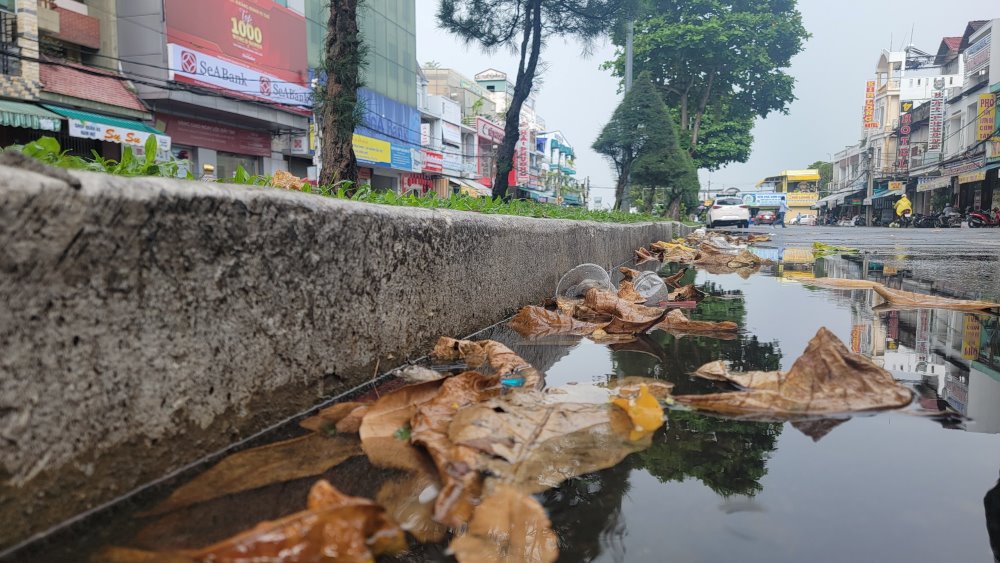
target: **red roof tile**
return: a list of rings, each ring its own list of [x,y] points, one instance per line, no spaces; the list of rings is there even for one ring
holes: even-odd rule
[[[40,78],[43,85],[43,91],[102,103],[138,111],[149,111],[119,76],[104,71],[63,62],[56,64],[40,63]]]
[[[962,37],[946,37],[942,40],[950,51],[957,51],[961,42]]]

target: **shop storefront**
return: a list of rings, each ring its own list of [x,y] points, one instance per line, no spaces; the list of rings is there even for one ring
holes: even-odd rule
[[[266,131],[245,129],[224,124],[161,113],[156,115],[156,124],[162,126],[171,139],[175,149],[173,153],[175,157],[182,158],[186,156],[191,163],[191,173],[199,177],[203,166],[207,164],[215,166],[215,177],[222,179],[231,178],[240,165],[250,174],[263,174],[262,159],[271,157],[271,134]]]
[[[156,140],[159,159],[164,160],[170,158],[172,141],[170,137],[160,130],[137,121],[55,106],[46,104],[45,108],[65,118],[66,122],[65,129],[58,138],[67,142],[61,142],[62,148],[80,156],[93,156],[88,147],[104,157],[116,159],[121,158],[121,147],[128,146],[136,156],[144,156],[146,143],[152,135]]]
[[[986,184],[986,176],[987,174],[985,170],[979,170],[977,171],[965,173],[958,176],[958,180],[961,200],[967,202],[965,207],[971,206],[974,210],[985,209],[991,209],[993,205],[992,189],[987,189]]]
[[[58,136],[62,129],[63,117],[40,106],[27,103],[4,100],[0,100],[0,146],[8,146],[14,144],[25,144],[44,136]]]
[[[476,173],[479,183],[491,188],[495,172],[496,155],[504,138],[504,130],[498,125],[481,117],[476,117],[476,140],[477,144],[476,159]]]
[[[362,87],[359,91],[365,110],[362,120],[353,137],[354,150],[360,166],[372,169],[370,186],[377,191],[390,190],[400,193],[407,190],[403,179],[414,173],[429,172],[423,162],[425,157],[420,152],[420,114],[416,108],[396,101]]]

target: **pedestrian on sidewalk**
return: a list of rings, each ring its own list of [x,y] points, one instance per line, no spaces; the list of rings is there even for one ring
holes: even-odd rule
[[[785,224],[785,216],[788,210],[788,207],[786,201],[786,196],[782,195],[780,199],[776,220],[772,224],[772,229],[776,228],[775,225],[780,224],[782,228],[787,228]]]

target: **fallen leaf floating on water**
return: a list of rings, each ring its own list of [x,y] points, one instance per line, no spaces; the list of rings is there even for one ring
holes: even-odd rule
[[[409,439],[401,434],[401,430],[409,429],[412,417],[416,414],[418,408],[435,397],[445,380],[440,379],[399,388],[380,398],[370,407],[362,421],[359,431],[361,446],[371,463],[376,466],[411,471],[428,471],[429,462],[424,452],[412,446]]]
[[[192,553],[196,560],[209,561],[301,561],[372,562],[377,555],[391,555],[405,551],[407,546],[403,530],[387,516],[384,509],[368,499],[346,496],[324,480],[320,480],[310,491],[307,510],[277,520],[261,523],[254,528],[231,538]]]
[[[663,277],[664,282],[669,285],[676,287],[678,287],[681,279],[687,274],[688,268],[684,267],[674,274],[669,276]]]
[[[666,400],[670,395],[674,386],[672,382],[652,378],[643,376],[627,376],[619,380],[616,378],[609,381],[607,385],[609,389],[615,390],[620,397],[629,398],[637,397],[641,391],[641,386],[645,385],[648,392],[654,397],[659,400]]]
[[[972,300],[961,300],[922,294],[889,288],[883,285],[878,285],[872,288],[878,294],[890,305],[909,308],[926,308],[945,309],[972,312],[989,309],[1000,308],[1000,303]]]
[[[638,270],[632,269],[624,266],[619,268],[619,272],[623,275],[623,279],[626,281],[634,281],[642,272]]]
[[[694,372],[693,376],[715,381],[730,382],[747,389],[768,390],[777,390],[784,375],[781,371],[770,371],[730,372],[723,361],[719,360],[703,365]]]
[[[898,408],[910,404],[912,397],[911,391],[894,380],[891,374],[860,355],[851,353],[834,334],[822,327],[787,373],[774,372],[770,375],[758,373],[743,381],[748,390],[704,395],[687,395],[674,397],[676,401],[694,408],[728,414],[788,417],[792,416]],[[716,363],[695,373],[703,376],[708,371],[724,379],[737,382],[736,374],[720,373]]]
[[[890,288],[875,281],[834,278],[817,278],[803,282],[807,284],[820,287],[836,289],[858,289],[873,290],[885,300],[891,306],[906,308],[926,308],[954,310],[972,312],[996,308],[1000,308],[1000,303],[974,300],[962,300],[922,294]]]
[[[694,284],[688,284],[668,294],[669,301],[691,301],[700,302],[706,297],[705,293],[695,287]]]
[[[347,417],[353,411],[359,407],[368,405],[368,403],[349,401],[348,402],[338,403],[321,410],[314,416],[302,420],[298,425],[302,428],[316,432],[320,432],[329,434],[341,431],[335,427],[339,422]]]
[[[488,364],[492,371],[492,375],[499,377],[502,381],[517,380],[517,386],[528,388],[540,388],[543,382],[542,375],[530,364],[518,356],[506,346],[498,342],[490,340],[475,341],[463,340],[458,340],[446,337],[440,337],[432,352],[432,357],[443,360],[464,360],[470,369],[476,369]]]
[[[606,334],[635,334],[644,332],[661,320],[666,315],[666,310],[636,304],[620,298],[614,292],[593,288],[586,293],[584,305],[600,313],[610,314],[613,318],[611,323],[603,329]]]
[[[551,563],[558,558],[558,538],[551,528],[551,523],[541,505],[531,496],[508,484],[498,484],[490,496],[486,498],[476,510],[473,518],[464,534],[451,541],[449,549],[460,563]]]
[[[610,322],[596,323],[579,320],[574,318],[559,311],[552,311],[536,306],[525,306],[508,322],[508,326],[524,337],[536,337],[547,336],[555,334],[586,335],[593,333],[597,329],[606,327]]]
[[[494,478],[515,485],[520,489],[532,493],[541,492],[557,486],[565,480],[616,465],[629,454],[649,446],[645,435],[630,439],[629,434],[635,426],[626,413],[606,401],[600,404],[550,401],[542,392],[520,392],[464,408],[455,415],[449,425],[447,439],[454,444],[475,451],[479,457],[474,465]]]
[[[640,304],[645,303],[646,298],[639,294],[636,290],[633,282],[625,280],[620,283],[617,295],[620,298],[630,302]]]
[[[646,383],[639,383],[639,393],[633,397],[620,397],[613,399],[612,403],[626,412],[633,423],[630,439],[636,440],[644,436],[650,435],[663,424],[663,410],[658,401],[650,392]]]
[[[436,543],[444,540],[448,531],[447,527],[433,520],[434,500],[440,489],[440,483],[434,474],[423,472],[410,473],[385,481],[376,495],[376,502],[385,508],[388,514],[420,543]]]
[[[660,323],[659,323],[652,328],[674,333],[687,334],[699,334],[710,335],[718,333],[733,334],[738,331],[738,325],[731,321],[697,321],[689,319],[683,312],[678,309],[674,309],[669,312]]]
[[[449,438],[449,427],[454,417],[463,409],[486,401],[500,393],[501,386],[498,378],[485,376],[476,372],[465,372],[451,378],[446,379],[433,397],[419,405],[411,420],[411,442],[425,447],[436,468],[442,483],[442,488],[435,501],[434,520],[454,528],[461,527],[468,522],[481,492],[483,479],[479,471],[480,458],[477,450],[454,444]]]
[[[641,264],[652,261],[658,261],[661,259],[659,257],[651,253],[644,247],[641,247],[635,251],[636,257],[636,263]]]
[[[362,454],[357,438],[337,436],[330,438],[320,434],[309,435],[238,452],[227,457],[191,481],[175,490],[169,497],[153,509],[149,514],[161,514],[228,495],[270,485],[319,475],[348,459]]]
[[[202,549],[171,552],[152,552],[123,548],[110,548],[99,555],[97,560],[121,563],[157,562],[168,563],[191,562],[203,563],[218,562],[308,562],[369,563],[374,561],[376,556],[399,554],[407,549],[404,531],[386,514],[384,509],[368,499],[346,496],[324,480],[319,480],[308,494],[307,509],[277,520],[262,522],[255,527],[230,538]]]

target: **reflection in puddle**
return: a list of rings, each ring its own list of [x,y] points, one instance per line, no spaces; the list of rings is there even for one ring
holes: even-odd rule
[[[717,383],[689,375],[706,363],[724,359],[733,371],[787,370],[819,327],[826,326],[854,352],[867,356],[914,390],[917,399],[909,409],[849,417],[809,418],[786,423],[737,420],[678,409],[668,410],[666,424],[653,435],[651,447],[630,455],[613,467],[577,477],[538,495],[559,538],[561,561],[837,561],[887,559],[977,561],[1000,552],[1000,438],[1000,330],[995,316],[928,309],[873,311],[879,301],[873,292],[820,289],[795,282],[813,277],[868,278],[907,291],[951,290],[907,275],[906,270],[857,255],[816,257],[808,250],[759,248],[754,251],[779,263],[746,278],[689,269],[679,283],[696,283],[708,296],[687,314],[694,320],[735,322],[742,328],[729,338],[678,336],[656,329],[632,341],[601,345],[582,337],[556,336],[527,340],[502,324],[476,336],[502,342],[544,374],[548,387],[611,383],[632,376],[652,377],[673,384],[675,396],[718,391]],[[138,516],[168,495],[166,490],[90,533],[59,539],[40,560],[72,560],[107,543],[155,549],[201,546],[265,519],[274,519],[299,509],[310,485],[322,476],[347,494],[374,498],[390,483],[405,481],[405,473],[375,468],[360,455],[312,477],[292,479],[224,496],[160,516]],[[415,546],[403,561],[448,561],[446,541]],[[948,297],[978,297],[955,289]],[[661,275],[676,273],[679,267],[667,265]]]

